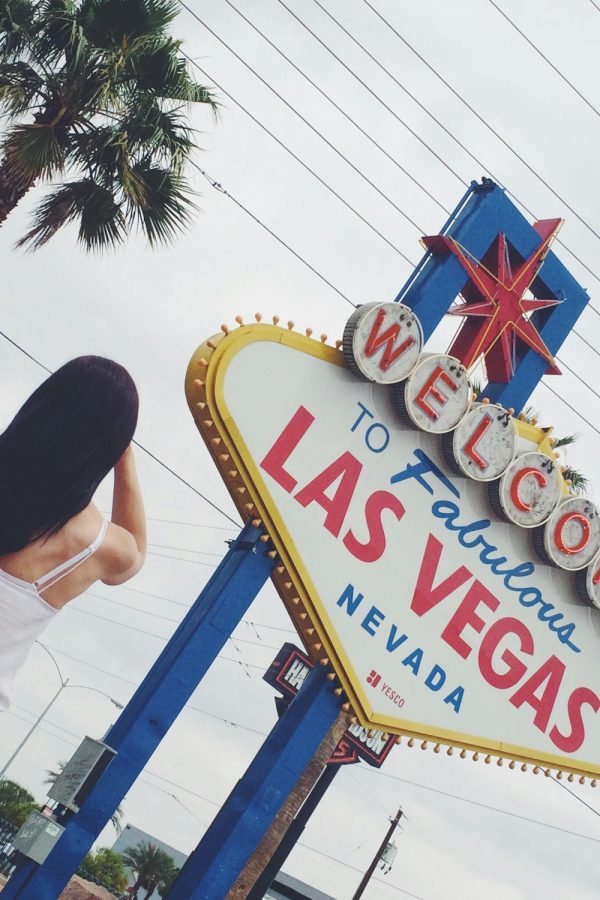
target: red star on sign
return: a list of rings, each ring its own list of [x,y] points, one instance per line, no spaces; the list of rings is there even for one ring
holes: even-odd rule
[[[520,341],[541,355],[550,364],[546,374],[561,374],[552,356],[537,330],[528,317],[527,313],[557,305],[560,301],[553,299],[524,298],[525,294],[538,274],[553,240],[562,224],[561,218],[537,222],[534,226],[542,241],[531,255],[512,272],[509,259],[508,246],[504,232],[498,235],[496,253],[488,250],[489,267],[476,260],[450,236],[441,235],[422,238],[425,244],[434,254],[451,252],[456,257],[469,275],[469,281],[461,293],[465,302],[450,309],[449,314],[467,317],[448,352],[459,359],[468,370],[484,355],[488,382],[509,383],[514,373],[517,341]]]

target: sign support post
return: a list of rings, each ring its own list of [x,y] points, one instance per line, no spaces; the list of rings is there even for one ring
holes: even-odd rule
[[[41,867],[28,859],[20,865],[4,888],[3,900],[34,897],[38,900],[56,900],[101,831],[150,758],[271,573],[274,563],[269,545],[259,541],[263,530],[248,524],[231,544],[228,552],[115,724],[104,739],[117,754],[92,788],[77,814],[69,816],[64,833]]]
[[[296,816],[291,823],[283,838],[263,872],[249,893],[246,900],[262,900],[298,841],[310,818],[342,766],[330,763],[325,767],[316,783]]]
[[[334,722],[340,711],[341,699],[335,695],[325,667],[318,664],[312,671],[288,709],[275,725],[243,777],[238,783],[216,817],[200,843],[187,860],[167,896],[169,900],[223,900],[257,846],[279,809]]]

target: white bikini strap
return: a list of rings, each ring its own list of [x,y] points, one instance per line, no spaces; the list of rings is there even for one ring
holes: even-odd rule
[[[33,584],[38,593],[53,586],[64,577],[73,571],[95,553],[101,545],[106,533],[108,522],[104,519],[99,533],[96,538],[90,545],[67,561],[59,565],[46,574],[37,579]]]

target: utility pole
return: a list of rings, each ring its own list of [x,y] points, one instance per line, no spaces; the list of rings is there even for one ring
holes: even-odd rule
[[[391,822],[390,827],[365,874],[362,879],[355,893],[351,900],[358,900],[362,896],[369,881],[374,872],[377,865],[399,822],[404,812],[400,807],[395,817]]]

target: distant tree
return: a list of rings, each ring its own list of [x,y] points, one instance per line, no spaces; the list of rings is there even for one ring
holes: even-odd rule
[[[32,811],[39,809],[39,804],[37,804],[33,795],[27,790],[14,781],[8,780],[2,780],[0,783],[0,818],[3,818],[16,828],[20,827]]]
[[[122,893],[128,885],[128,879],[123,858],[120,854],[108,848],[101,848],[86,855],[79,870],[82,877],[89,875],[94,877],[104,885],[118,893]]]
[[[141,900],[147,900],[157,888],[163,897],[175,877],[177,868],[172,857],[167,853],[152,843],[141,842],[135,847],[126,849],[122,854],[125,865],[132,869],[135,874],[136,879],[133,889],[133,896],[137,897],[140,888],[147,892]]]
[[[63,770],[66,765],[66,761],[58,761],[57,766],[57,771],[50,770],[46,770],[46,777],[43,784],[53,785]],[[122,830],[122,821],[124,817],[124,813],[122,807],[118,806],[110,820],[117,833],[120,834]]]
[[[158,892],[162,898],[166,897],[180,871],[180,870],[170,856],[171,866],[167,867],[165,872],[159,881],[157,888]]]
[[[189,223],[193,203],[183,169],[195,146],[184,107],[201,102],[217,109],[212,93],[191,78],[187,61],[180,52],[181,42],[170,35],[170,27],[181,8],[175,0],[0,0],[0,113],[8,122],[0,150],[0,225],[35,183],[60,180],[64,183],[47,192],[35,210],[32,227],[19,243],[35,249],[46,243],[64,225],[73,221],[79,224],[79,241],[89,250],[100,250],[122,243],[135,227],[153,244],[169,241]]]

